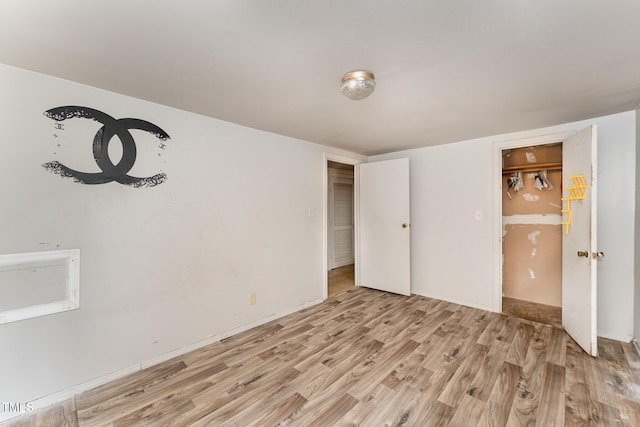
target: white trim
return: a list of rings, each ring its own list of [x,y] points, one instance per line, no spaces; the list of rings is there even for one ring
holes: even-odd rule
[[[296,312],[321,303],[323,301],[318,299],[303,304],[292,309],[265,317],[255,322],[221,333],[173,350],[158,356],[128,367],[85,382],[60,391],[34,400],[30,402],[31,407],[31,411],[14,413],[4,412],[0,412],[0,423],[17,417],[26,416],[33,412],[41,410],[62,402],[73,397],[78,394],[123,377],[130,374],[146,369],[171,359],[185,354],[221,340]]]
[[[492,312],[502,312],[502,236],[503,227],[502,206],[502,151],[506,149],[511,149],[556,143],[561,142],[569,136],[581,130],[580,126],[575,129],[570,131],[525,138],[516,139],[505,141],[494,142],[492,147],[493,169],[493,231],[494,235],[493,242],[493,275],[492,298]]]
[[[136,372],[140,370],[140,365],[137,364],[105,375],[66,389],[40,398],[29,402],[31,406],[31,411],[27,412],[12,413],[6,412],[0,412],[0,422],[11,420],[15,422],[14,418],[24,416],[28,416],[32,413],[39,411],[60,403],[73,397],[78,394]]]
[[[598,330],[597,335],[598,337],[612,340],[617,341],[628,343],[632,342],[632,336],[629,335],[625,336],[621,336],[613,333],[610,333],[599,331]]]
[[[359,244],[359,218],[359,205],[358,174],[357,167],[363,161],[355,157],[350,157],[324,152],[323,155],[323,271],[322,290],[323,300],[328,299],[328,272],[329,268],[328,251],[328,207],[329,185],[329,173],[328,162],[333,161],[354,166],[354,232],[355,282],[357,286],[359,283],[359,255],[360,251]]]
[[[66,269],[65,295],[65,299],[58,301],[19,308],[4,311],[0,311],[0,324],[12,322],[37,317],[72,310],[79,308],[80,301],[79,296],[79,285],[80,249],[70,249],[68,250],[61,250],[13,254],[0,255],[0,267],[11,266],[18,266],[22,264],[29,264],[37,269],[37,264],[47,263],[53,261],[65,261]]]
[[[442,297],[427,294],[423,293],[411,292],[411,294],[419,295],[424,297],[455,304],[461,305],[467,307],[478,309],[491,312],[492,311],[490,306],[481,305],[455,299],[449,299],[451,298],[446,299]]]
[[[178,348],[153,358],[147,360],[140,363],[140,370],[150,367],[187,353],[237,334],[262,325],[266,323],[318,304],[323,300],[313,300],[289,310],[276,314],[270,315],[259,320],[219,334],[210,336],[206,338],[188,345]]]

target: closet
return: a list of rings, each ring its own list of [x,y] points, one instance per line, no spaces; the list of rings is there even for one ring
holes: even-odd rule
[[[502,235],[503,261],[502,278],[503,312],[561,327],[562,284],[562,143],[544,145],[505,150],[502,153],[503,166],[502,175]]]

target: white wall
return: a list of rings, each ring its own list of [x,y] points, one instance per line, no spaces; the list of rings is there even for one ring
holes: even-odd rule
[[[0,147],[0,254],[72,248],[81,249],[81,305],[79,310],[0,325],[0,402],[26,402],[158,358],[172,350],[233,331],[322,300],[323,292],[323,179],[326,152],[363,159],[352,154],[248,128],[11,67],[0,65]],[[163,128],[170,136],[163,151],[153,136],[134,130],[139,156],[131,175],[146,176],[165,171],[169,179],[157,187],[136,189],[118,184],[83,185],[50,173],[40,165],[53,159],[79,170],[98,172],[90,147],[99,123],[79,118],[65,120],[65,130],[54,130],[54,122],[43,115],[44,110],[62,105],[80,105],[98,109],[117,118],[132,117],[147,120]],[[257,292],[257,305],[248,306],[249,292]]]
[[[491,219],[492,193],[491,160],[491,145],[472,141],[437,146],[370,157],[369,161],[406,157],[410,159],[411,211],[411,291],[414,293],[487,309],[491,308],[492,260]],[[475,210],[483,210],[484,221],[475,221]]]
[[[64,390],[115,372],[121,372],[212,336],[220,336],[321,300],[323,293],[323,192],[326,152],[363,159],[355,155],[177,110],[0,64],[0,147],[0,254],[72,248],[81,248],[81,306],[79,310],[0,325],[0,402],[24,402]],[[492,143],[578,129],[593,123],[599,124],[600,148],[599,246],[608,254],[600,266],[599,329],[602,335],[630,338],[633,328],[634,252],[635,114],[631,112],[560,126],[372,157],[371,161],[403,157],[411,158],[412,210],[412,292],[484,308],[492,309],[492,239],[499,232],[492,227]],[[90,186],[78,184],[46,171],[40,164],[56,159],[80,170],[98,171],[91,155],[91,142],[99,124],[79,118],[67,120],[63,144],[57,148],[52,121],[43,115],[44,110],[61,105],[81,105],[101,110],[117,118],[133,117],[151,121],[164,129],[171,137],[162,151],[153,137],[137,131],[138,160],[131,174],[145,177],[164,170],[169,179],[158,187],[135,189],[114,183]],[[257,292],[257,305],[248,306],[248,292]],[[476,210],[483,211],[483,221],[474,220]],[[317,214],[308,217],[309,207]]]
[[[635,278],[634,301],[634,337],[637,343],[640,338],[640,209],[636,208],[635,211],[635,253]],[[636,156],[635,199],[636,207],[640,207],[640,130],[636,126]],[[636,110],[636,123],[640,123],[640,110]]]
[[[501,230],[495,229],[493,218],[501,212],[494,212],[493,193],[494,186],[492,152],[495,144],[578,130],[593,124],[598,124],[599,146],[598,236],[600,250],[607,254],[599,264],[598,319],[598,333],[602,336],[625,340],[632,338],[633,328],[635,177],[635,112],[625,113],[545,128],[369,157],[369,161],[406,157],[410,159],[411,178],[412,252],[412,292],[423,295],[487,309],[494,309],[496,276],[492,270],[494,262],[494,239],[500,239]],[[482,221],[475,221],[475,211],[482,211]]]
[[[627,341],[633,338],[634,311],[633,306],[635,253],[634,249],[635,185],[635,141],[636,125],[634,111],[593,120],[598,126],[599,138],[598,161],[598,247],[607,255],[598,265],[598,335]]]

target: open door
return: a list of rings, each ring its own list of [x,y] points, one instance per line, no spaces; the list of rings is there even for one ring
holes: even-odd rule
[[[409,182],[409,159],[405,158],[358,165],[359,207],[359,223],[360,257],[358,267],[360,271],[360,281],[359,285],[385,291],[406,295],[410,295],[410,205]]]
[[[597,356],[597,274],[596,265],[598,257],[603,255],[597,249],[596,207],[597,185],[597,127],[591,126],[570,137],[563,141],[563,199],[571,195],[570,189],[574,184],[576,188],[581,186],[580,176],[583,176],[586,187],[583,199],[580,189],[575,190],[576,199],[569,201],[563,200],[563,222],[569,222],[567,231],[563,224],[562,259],[562,322],[565,329],[578,344],[590,355]],[[571,212],[564,212],[568,207]]]

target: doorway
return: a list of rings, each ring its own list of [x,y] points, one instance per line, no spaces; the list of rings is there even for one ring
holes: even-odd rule
[[[328,160],[327,165],[328,188],[327,197],[327,261],[328,269],[327,292],[328,298],[355,288],[355,199],[354,194],[355,182],[354,165]]]
[[[553,135],[542,135],[520,140],[502,141],[494,143],[493,150],[494,213],[493,218],[496,235],[493,245],[494,255],[493,270],[494,274],[493,311],[503,312],[503,245],[504,237],[503,200],[505,188],[503,188],[503,150],[527,147],[535,147],[561,141],[562,147],[562,180],[560,189],[565,198],[560,209],[562,230],[561,237],[561,281],[562,327],[584,351],[592,356],[597,356],[597,262],[604,256],[604,252],[600,252],[597,243],[597,125],[591,125],[583,129],[577,129]],[[535,162],[534,171],[542,169],[542,165]],[[537,255],[540,250],[532,251],[529,256]],[[557,217],[549,216],[557,225]],[[533,234],[530,239],[537,238],[538,234]]]
[[[548,144],[502,149],[502,312],[526,319],[561,327],[562,320],[562,142]]]

